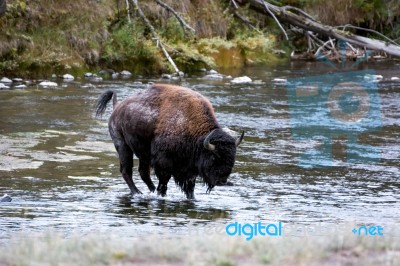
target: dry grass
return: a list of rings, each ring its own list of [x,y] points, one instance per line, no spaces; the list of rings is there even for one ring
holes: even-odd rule
[[[10,240],[2,240],[0,247],[0,265],[378,265],[400,265],[400,243],[394,238],[360,238],[352,236],[344,237],[333,236],[317,237],[306,237],[254,238],[250,242],[238,237],[229,237],[223,234],[217,234],[206,236],[149,236],[131,239],[105,235],[75,236],[64,238],[57,234],[41,234],[37,235],[24,235],[16,236]]]

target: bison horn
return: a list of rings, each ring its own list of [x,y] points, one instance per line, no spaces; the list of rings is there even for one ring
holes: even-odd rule
[[[239,146],[243,139],[244,135],[244,131],[242,131],[242,133],[240,137],[236,139],[236,142],[235,140],[236,147]]]
[[[205,139],[203,143],[205,149],[207,149],[211,151],[214,151],[216,147],[214,147],[216,146],[210,143],[210,139],[212,135],[216,129],[215,129],[209,133]]]

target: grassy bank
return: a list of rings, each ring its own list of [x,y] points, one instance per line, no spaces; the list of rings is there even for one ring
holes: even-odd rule
[[[347,236],[333,236],[262,238],[258,237],[248,241],[238,237],[229,237],[225,235],[165,237],[150,236],[134,239],[123,239],[112,236],[74,236],[67,239],[55,234],[18,236],[0,245],[0,265],[218,265],[222,266],[235,265],[400,265],[400,245],[396,238],[381,238],[368,237],[362,238],[351,235]]]
[[[102,69],[112,69],[118,71],[126,69],[136,74],[158,74],[164,72],[171,72],[171,67],[146,26],[132,9],[128,16],[126,1],[118,0],[87,1],[81,0],[74,1],[44,0],[35,1],[15,0],[8,0],[7,10],[4,16],[0,17],[0,75],[47,77],[52,74],[63,74],[68,73],[79,75],[86,71],[96,71]],[[201,68],[226,68],[275,62],[278,58],[274,53],[277,38],[267,31],[261,32],[249,30],[234,19],[231,12],[224,12],[227,6],[226,2],[213,0],[197,1],[165,1],[178,12],[195,29],[196,33],[185,32],[175,17],[153,1],[139,1],[143,10],[153,25],[181,70],[185,72],[197,71]]]

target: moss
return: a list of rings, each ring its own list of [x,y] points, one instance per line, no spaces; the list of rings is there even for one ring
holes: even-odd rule
[[[86,1],[80,0],[67,2],[58,0],[47,0],[31,1],[9,0],[6,15],[0,19],[0,74],[25,75],[31,76],[61,74],[66,71],[79,73],[85,70],[95,70],[101,68],[111,68],[116,70],[129,69],[132,73],[153,74],[173,70],[149,32],[138,17],[131,16],[132,23],[128,23],[124,1],[107,0],[99,1]],[[265,40],[258,40],[261,35],[254,36],[254,32],[246,31],[233,17],[229,12],[222,14],[226,7],[224,3],[212,0],[196,1],[182,0],[184,1],[166,1],[185,18],[188,23],[196,29],[196,34],[185,32],[178,21],[172,14],[151,1],[141,3],[143,9],[156,29],[179,68],[185,72],[191,72],[204,67],[223,68],[242,67],[250,63],[263,63],[271,59],[265,55],[270,47]],[[261,49],[262,56],[258,53],[256,49]]]

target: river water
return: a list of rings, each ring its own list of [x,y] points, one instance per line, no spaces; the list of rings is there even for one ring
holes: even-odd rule
[[[0,203],[0,239],[6,239],[18,232],[28,233],[53,231],[65,234],[109,233],[126,237],[149,234],[186,234],[190,227],[206,225],[222,229],[230,222],[282,221],[287,224],[334,224],[352,222],[360,224],[398,224],[400,220],[400,83],[390,78],[400,74],[400,64],[393,62],[369,63],[342,75],[343,80],[334,75],[331,68],[321,63],[294,62],[268,67],[249,68],[228,73],[234,76],[247,75],[253,79],[254,83],[233,85],[227,80],[205,80],[201,74],[170,83],[187,86],[210,98],[221,124],[237,131],[245,130],[245,139],[238,150],[236,164],[230,179],[234,186],[216,187],[211,194],[206,194],[206,188],[199,179],[195,189],[196,200],[188,201],[172,180],[169,184],[168,195],[164,198],[149,192],[136,171],[138,163],[135,158],[134,179],[138,188],[145,193],[132,199],[119,172],[119,163],[107,130],[107,119],[111,112],[110,107],[102,120],[94,118],[94,106],[99,95],[107,89],[116,90],[120,100],[143,89],[148,82],[163,82],[155,78],[108,80],[97,82],[82,79],[71,82],[58,81],[59,86],[55,88],[32,87],[0,91],[0,196],[7,192],[14,200],[9,203]],[[349,77],[364,84],[371,101],[363,124],[351,121],[339,126],[330,120],[325,120],[326,112],[322,109],[331,108],[326,97],[316,98],[311,101],[295,101],[290,93],[290,84],[302,85],[303,91],[315,89],[315,83],[324,88],[320,92],[332,89],[332,82],[348,81]],[[329,147],[321,153],[311,153],[327,142]],[[373,74],[383,75],[384,81],[375,82]],[[288,79],[286,83],[271,82],[276,78]],[[351,161],[356,153],[359,161]],[[358,111],[357,106],[348,112]],[[347,101],[350,108],[354,103]]]

